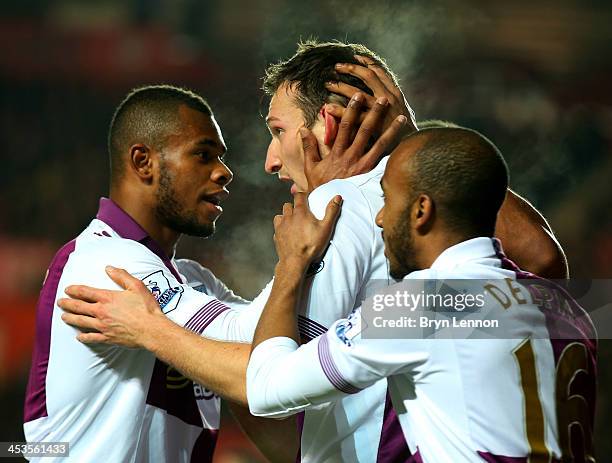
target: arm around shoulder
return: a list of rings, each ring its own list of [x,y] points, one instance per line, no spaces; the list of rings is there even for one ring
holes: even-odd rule
[[[544,217],[526,200],[511,190],[508,193],[499,213],[496,225],[495,235],[501,240],[508,257],[523,269],[543,277],[553,279],[564,279],[569,277],[568,265],[566,257],[562,248]]]

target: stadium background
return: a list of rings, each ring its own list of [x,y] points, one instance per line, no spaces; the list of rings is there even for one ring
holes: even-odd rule
[[[268,137],[261,115],[267,110],[259,88],[264,65],[293,53],[299,38],[335,39],[362,42],[383,55],[400,77],[405,92],[419,119],[440,118],[478,129],[494,140],[510,163],[513,188],[530,199],[548,217],[568,255],[572,276],[612,278],[612,188],[612,98],[609,88],[612,76],[609,48],[612,37],[612,3],[601,1],[425,2],[371,1],[254,2],[182,0],[102,0],[94,2],[69,0],[3,0],[0,12],[0,125],[3,173],[0,190],[0,441],[21,440],[22,404],[33,338],[34,305],[44,272],[54,252],[82,229],[96,212],[98,196],[105,195],[108,181],[105,135],[114,107],[132,86],[163,82],[188,86],[204,95],[213,106],[229,147],[227,161],[236,174],[217,235],[208,240],[182,239],[177,254],[197,259],[246,297],[253,297],[272,275],[275,257],[271,236],[271,219],[289,195],[287,186],[264,174],[263,166]],[[599,461],[612,461],[611,375],[609,363],[612,341],[601,342],[598,411],[596,430]],[[216,462],[259,461],[226,415]]]

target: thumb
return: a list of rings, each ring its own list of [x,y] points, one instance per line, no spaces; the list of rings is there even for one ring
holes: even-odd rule
[[[329,227],[330,231],[335,225],[340,214],[343,201],[342,197],[340,195],[336,195],[328,204],[326,208],[325,215],[322,221],[325,227]]]
[[[129,274],[126,270],[110,266],[106,266],[105,270],[109,277],[117,284],[122,288],[128,290],[132,290],[137,291],[142,288],[142,282],[138,279]]]
[[[318,146],[317,141],[315,137],[309,129],[305,128],[301,128],[299,131],[303,149],[305,162],[305,171],[307,178],[310,172],[316,163],[322,161],[318,150]]]

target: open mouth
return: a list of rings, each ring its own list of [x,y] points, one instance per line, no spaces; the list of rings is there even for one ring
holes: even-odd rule
[[[297,185],[293,182],[292,178],[284,176],[279,175],[279,180],[283,182],[290,183],[291,183],[290,192],[293,196],[298,190]]]
[[[229,193],[225,190],[219,192],[214,194],[210,194],[203,197],[202,200],[210,204],[213,208],[219,212],[222,212],[223,210],[221,206],[221,202],[227,197]]]

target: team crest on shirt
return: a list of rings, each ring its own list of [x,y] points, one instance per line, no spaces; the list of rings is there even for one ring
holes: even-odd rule
[[[180,286],[172,287],[168,278],[164,274],[162,270],[158,270],[142,279],[147,288],[149,289],[161,308],[163,313],[166,314],[175,309],[179,303],[184,289]]]
[[[353,346],[352,340],[361,332],[362,328],[362,321],[360,316],[355,309],[354,309],[348,317],[337,324],[335,329],[337,337],[346,345],[349,347]]]

